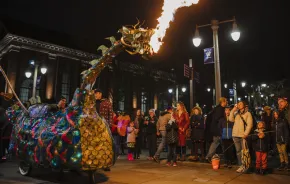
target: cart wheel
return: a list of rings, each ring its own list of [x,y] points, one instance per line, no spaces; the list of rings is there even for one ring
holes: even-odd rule
[[[96,171],[89,171],[88,175],[89,173],[89,180],[90,184],[96,184],[97,180],[96,173]]]
[[[19,166],[19,170],[20,174],[24,176],[28,176],[31,172],[32,168],[31,165],[28,164],[24,161],[20,161]]]

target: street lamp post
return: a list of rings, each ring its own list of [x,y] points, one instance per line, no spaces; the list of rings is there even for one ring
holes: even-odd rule
[[[30,65],[34,65],[34,71],[33,86],[32,97],[36,97],[36,88],[37,82],[38,70],[40,66],[40,62],[38,62],[32,61],[34,62],[30,62]],[[41,66],[41,68],[40,69],[42,74],[45,74],[47,72],[47,68],[45,66]],[[25,74],[26,77],[29,78],[30,78],[32,74],[31,73],[30,71],[26,71]]]
[[[215,100],[218,104],[219,99],[221,96],[221,86],[220,67],[219,51],[218,32],[219,24],[231,22],[233,22],[233,29],[231,35],[233,40],[236,41],[238,40],[240,36],[240,32],[238,30],[235,18],[232,18],[234,19],[223,21],[213,20],[212,19],[211,24],[209,24],[198,26],[197,24],[196,28],[195,35],[193,39],[193,44],[197,47],[199,46],[201,42],[201,37],[200,39],[198,28],[211,26],[211,27],[213,31],[213,40],[214,54],[215,82],[215,90],[216,96]]]

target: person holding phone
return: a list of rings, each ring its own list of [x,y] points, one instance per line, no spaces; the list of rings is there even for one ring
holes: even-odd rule
[[[236,172],[241,173],[246,171],[246,167],[242,165],[242,157],[241,153],[242,149],[246,149],[244,147],[246,142],[244,142],[250,133],[253,127],[253,119],[251,113],[245,110],[246,106],[246,104],[244,101],[240,101],[239,103],[234,106],[230,113],[229,120],[230,122],[234,122],[233,130],[232,137],[233,135],[233,140],[235,145],[238,162],[239,167]]]

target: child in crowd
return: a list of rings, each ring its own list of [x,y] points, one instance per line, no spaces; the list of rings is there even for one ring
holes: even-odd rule
[[[288,120],[282,119],[279,116],[279,112],[277,111],[276,110],[273,114],[274,118],[273,119],[274,128],[275,132],[275,137],[276,145],[279,153],[281,166],[277,169],[280,170],[285,170],[283,169],[290,171],[290,165],[289,167],[288,157],[286,149],[287,145],[289,142],[289,129],[287,121]]]
[[[190,124],[192,132],[191,131],[192,148],[191,153],[192,151],[192,156],[191,160],[196,161],[198,160],[198,149],[200,149],[201,153],[201,160],[204,160],[204,156],[205,152],[204,147],[205,142],[204,141],[204,133],[205,129],[204,120],[202,116],[202,111],[200,107],[194,107],[192,110],[192,112],[190,120]]]
[[[176,161],[177,158],[176,149],[178,141],[178,126],[172,116],[171,118],[167,124],[166,127],[166,142],[168,146],[168,149],[167,166],[169,166],[171,165],[171,161],[173,161],[173,166],[177,166]]]
[[[229,108],[231,107],[226,107],[225,110],[225,118],[222,118],[220,121],[222,128],[222,144],[224,152],[225,163],[224,167],[231,168],[232,168],[232,164],[234,157],[234,148],[233,144],[232,133],[233,125],[234,123],[229,121],[229,117],[231,109]]]
[[[257,123],[257,128],[255,131],[255,135],[253,135],[253,141],[257,141],[255,142],[256,160],[256,174],[259,174],[264,175],[266,171],[267,167],[267,161],[268,143],[268,138],[265,132],[265,123],[262,121],[261,121]]]
[[[134,124],[136,124],[132,121],[133,122],[130,122],[128,127],[127,128],[127,140],[128,156],[128,160],[130,161],[134,160],[133,155],[134,152],[136,139],[137,129],[135,129]]]

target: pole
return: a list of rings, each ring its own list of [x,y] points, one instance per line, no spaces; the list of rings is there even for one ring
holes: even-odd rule
[[[194,93],[193,89],[194,81],[194,75],[193,71],[194,73],[193,64],[193,60],[191,59],[189,59],[189,66],[191,70],[191,74],[189,82],[190,92],[190,109],[192,109],[194,104],[194,100],[193,97],[194,99],[193,95],[194,96],[193,92]]]
[[[39,65],[37,64],[35,64],[34,76],[33,85],[33,92],[32,97],[36,97],[36,85],[37,81],[38,69]]]
[[[176,101],[177,103],[179,99],[178,98],[179,94],[178,93],[178,85],[176,85]]]
[[[216,91],[217,90],[213,89],[213,106],[215,106],[217,104],[219,103],[216,103],[215,97],[216,95]]]
[[[214,53],[214,57],[215,75],[215,80],[216,100],[215,98],[216,103],[218,103],[221,96],[221,85],[220,68],[219,51],[218,34],[218,28],[219,28],[218,24],[219,24],[218,20],[212,20],[212,25],[211,27],[213,31],[213,39]]]
[[[234,98],[234,103],[237,104],[237,90],[236,81],[233,82]]]

